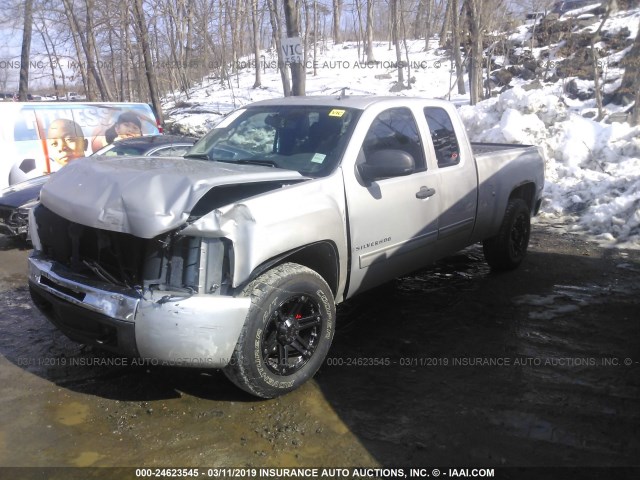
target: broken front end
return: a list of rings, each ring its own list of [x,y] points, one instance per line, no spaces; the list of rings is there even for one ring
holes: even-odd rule
[[[29,285],[33,301],[49,320],[74,341],[98,346],[121,355],[174,365],[218,368],[227,365],[236,344],[250,305],[250,299],[227,296],[231,288],[232,244],[228,239],[181,235],[177,229],[150,239],[139,238],[130,234],[89,227],[69,221],[39,204],[32,213],[31,222],[34,251],[29,260]]]

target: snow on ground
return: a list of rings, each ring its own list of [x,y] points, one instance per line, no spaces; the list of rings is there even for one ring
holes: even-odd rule
[[[594,100],[583,102],[566,98],[561,83],[546,85],[539,89],[524,90],[515,80],[516,87],[474,106],[464,105],[459,110],[472,141],[533,144],[541,147],[545,155],[546,171],[545,198],[538,221],[562,225],[566,231],[586,235],[608,246],[640,248],[640,127],[632,127],[627,123],[597,122],[582,115],[594,112]],[[283,96],[279,72],[269,66],[262,73],[262,87],[253,89],[254,75],[252,68],[241,69],[224,87],[219,79],[206,79],[187,96],[176,94],[167,99],[164,106],[171,119],[184,129],[198,135],[205,134],[224,114],[253,101]],[[374,52],[377,65],[366,65],[356,44],[323,45],[315,62],[317,75],[313,75],[313,59],[309,59],[307,66],[306,89],[308,95],[329,95],[346,88],[348,94],[389,95],[396,82],[397,72],[393,65],[395,53],[386,42],[377,42]],[[468,96],[458,96],[450,60],[431,44],[429,51],[424,52],[424,40],[408,42],[412,88],[402,90],[395,95],[443,98],[459,104],[468,104]],[[640,14],[639,10],[626,18],[618,16],[613,19],[616,29],[626,26],[636,35]],[[275,64],[275,55],[265,54],[266,64]]]

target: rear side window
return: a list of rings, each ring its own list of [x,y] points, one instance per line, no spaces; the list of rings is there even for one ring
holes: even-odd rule
[[[458,142],[450,117],[444,109],[437,107],[428,107],[423,110],[427,121],[435,151],[437,162],[440,168],[452,166],[459,164],[460,160],[460,154]]]

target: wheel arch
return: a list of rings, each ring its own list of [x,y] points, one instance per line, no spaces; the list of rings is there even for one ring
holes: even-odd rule
[[[290,262],[304,266],[318,273],[325,281],[328,285],[334,297],[337,295],[340,271],[339,264],[339,257],[337,247],[332,241],[324,240],[299,247],[272,258],[264,262],[254,269],[246,280],[234,290],[240,291],[249,283],[264,272],[281,264]]]
[[[523,200],[527,205],[531,213],[533,213],[536,207],[535,203],[536,187],[534,182],[527,182],[515,187],[510,194],[508,199],[507,204],[508,205],[510,201],[518,198]]]

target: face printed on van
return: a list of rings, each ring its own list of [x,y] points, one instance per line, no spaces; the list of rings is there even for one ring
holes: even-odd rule
[[[117,135],[117,139],[131,138],[141,136],[142,134],[140,125],[133,122],[123,122],[116,124],[115,128]]]
[[[85,156],[85,151],[87,147],[87,142],[82,133],[82,130],[74,121],[66,119],[56,119],[50,126],[47,133],[47,140],[49,155],[54,161],[62,166],[66,165],[69,161]]]

